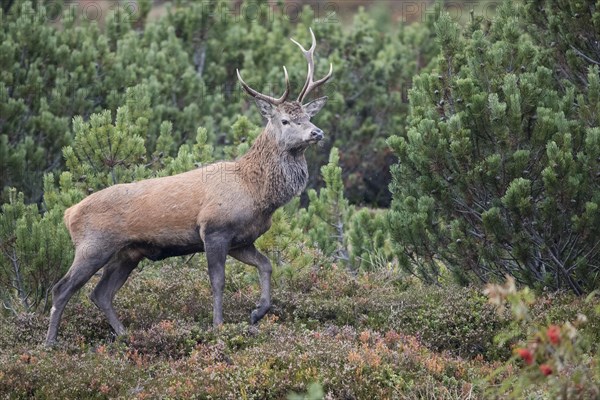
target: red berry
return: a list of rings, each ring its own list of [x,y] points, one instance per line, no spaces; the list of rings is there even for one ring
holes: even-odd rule
[[[559,344],[561,339],[560,336],[560,329],[557,325],[552,325],[548,327],[547,331],[547,335],[549,339],[549,340],[552,344],[557,345]]]
[[[546,364],[543,364],[539,366],[541,372],[546,376],[552,375],[553,371],[552,367]]]
[[[533,356],[530,350],[524,348],[520,348],[516,350],[519,356],[523,359],[526,364],[531,365],[533,362]]]

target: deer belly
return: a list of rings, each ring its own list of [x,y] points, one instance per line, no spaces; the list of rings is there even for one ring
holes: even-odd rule
[[[138,240],[133,247],[137,249],[147,258],[154,261],[171,257],[187,255],[204,251],[204,244],[199,234],[198,229],[181,231],[169,231],[168,229],[158,234],[150,235],[147,239]]]
[[[160,247],[154,246],[153,245],[139,246],[138,248],[142,253],[145,257],[153,261],[157,261],[171,257],[188,255],[204,251],[203,243],[200,240],[198,243],[187,245],[176,245]]]

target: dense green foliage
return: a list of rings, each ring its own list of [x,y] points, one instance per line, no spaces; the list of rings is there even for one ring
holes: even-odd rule
[[[25,193],[26,201],[40,201],[43,173],[63,167],[61,149],[72,141],[77,131],[71,117],[80,116],[85,120],[106,108],[113,115],[124,102],[126,88],[143,84],[150,90],[150,112],[144,134],[147,156],[154,154],[163,121],[172,123],[173,143],[167,150],[173,156],[181,144],[193,142],[198,125],[206,128],[210,143],[217,143],[217,155],[223,156],[223,146],[233,142],[231,126],[247,102],[238,89],[235,69],[241,68],[251,84],[268,92],[278,92],[281,85],[281,65],[288,65],[295,89],[302,84],[306,72],[302,56],[287,38],[291,36],[304,43],[309,40],[307,27],[313,25],[319,38],[318,70],[325,71],[329,61],[335,65],[335,79],[324,91],[332,99],[318,121],[328,137],[327,147],[338,146],[342,151],[349,193],[354,202],[389,203],[387,171],[392,158],[375,156],[386,152],[385,138],[403,124],[406,106],[403,97],[413,75],[433,57],[435,46],[431,45],[431,27],[404,27],[394,36],[377,34],[376,22],[365,13],[357,14],[351,31],[345,32],[336,16],[313,20],[314,12],[306,7],[296,19],[281,12],[266,11],[274,6],[265,1],[256,2],[258,14],[234,16],[227,0],[205,2],[177,1],[166,16],[154,22],[145,22],[149,1],[142,1],[139,11],[131,15],[121,6],[106,14],[102,29],[81,10],[54,1],[48,12],[39,4],[34,8],[30,2],[17,0],[7,14],[1,16],[3,23],[0,32],[0,127],[1,181],[3,188],[11,186]],[[319,163],[326,161],[326,153],[311,154],[311,186],[317,186]],[[259,115],[246,107],[253,123],[260,125]],[[271,15],[258,23],[256,18]]]
[[[51,285],[61,277],[72,262],[73,252],[70,238],[62,222],[62,209],[56,208],[41,216],[36,205],[25,205],[23,195],[12,190],[9,194],[9,201],[2,205],[0,216],[0,249],[1,253],[0,262],[0,299],[4,308],[8,309],[15,313],[49,309]]]
[[[534,36],[536,41],[544,47],[552,50],[554,71],[559,78],[567,80],[573,84],[585,89],[589,85],[588,76],[589,65],[598,65],[600,61],[600,49],[597,44],[600,34],[600,4],[596,1],[579,1],[575,2],[563,1],[534,0],[525,2],[525,10],[527,14],[527,20],[533,22],[527,26],[527,31]]]
[[[554,71],[548,67],[557,64],[556,53],[535,42],[523,27],[527,22],[520,6],[505,1],[490,26],[475,19],[463,30],[447,16],[442,16],[436,24],[437,38],[441,51],[434,71],[416,76],[410,94],[411,110],[407,135],[391,137],[389,143],[400,159],[393,171],[394,204],[391,217],[393,234],[400,247],[400,261],[405,268],[429,281],[437,281],[442,266],[449,267],[460,281],[489,281],[510,273],[524,283],[558,289],[567,288],[579,294],[596,289],[600,281],[600,174],[600,78],[598,66],[588,61],[584,69],[580,58],[569,57],[568,74],[577,74],[586,84],[564,80],[561,68]],[[590,5],[585,17],[597,20],[600,12]],[[565,13],[571,3],[565,2],[559,8]],[[557,11],[551,19],[561,18]]]

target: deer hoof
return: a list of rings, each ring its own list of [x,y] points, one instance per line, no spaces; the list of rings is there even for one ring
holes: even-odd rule
[[[270,305],[266,305],[268,306],[262,306],[252,311],[251,316],[251,324],[253,325],[260,321],[267,313],[270,309]]]
[[[255,325],[261,318],[262,320],[262,316],[259,316],[259,310],[253,310],[250,317],[251,325]]]

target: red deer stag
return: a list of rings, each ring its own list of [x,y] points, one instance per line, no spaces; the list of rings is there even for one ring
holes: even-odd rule
[[[75,246],[74,261],[68,272],[53,288],[53,303],[46,340],[47,345],[55,344],[62,313],[71,296],[104,266],[102,276],[89,297],[105,315],[117,335],[121,335],[126,331],[112,306],[115,295],[142,259],[156,260],[199,252],[206,252],[210,282],[213,293],[213,324],[217,326],[223,323],[222,306],[225,277],[225,262],[227,254],[258,269],[262,293],[257,308],[251,312],[251,324],[257,323],[270,309],[270,282],[272,267],[268,258],[255,248],[254,241],[270,228],[272,213],[306,188],[308,174],[304,152],[311,145],[323,139],[323,131],[309,121],[326,104],[327,98],[323,97],[303,105],[306,96],[332,77],[333,65],[324,78],[314,81],[314,54],[316,40],[311,28],[312,45],[309,51],[292,39],[301,49],[308,63],[307,79],[297,101],[287,101],[291,89],[287,71],[284,67],[286,89],[280,99],[264,95],[248,86],[237,71],[238,78],[244,90],[254,98],[260,113],[269,121],[249,151],[234,162],[220,162],[177,175],[112,186],[89,196],[65,212],[64,220]]]

